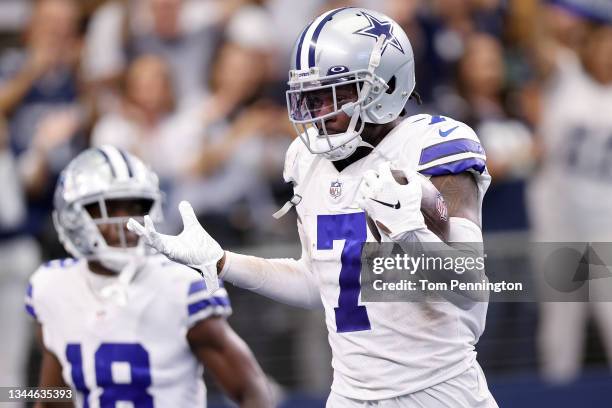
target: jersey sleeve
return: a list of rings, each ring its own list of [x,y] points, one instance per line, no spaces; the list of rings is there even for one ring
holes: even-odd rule
[[[24,300],[25,311],[34,319],[41,324],[47,323],[52,313],[52,308],[50,305],[51,299],[49,294],[53,292],[53,283],[57,278],[58,273],[63,272],[58,270],[72,260],[61,259],[63,260],[52,260],[40,266],[30,278],[28,284]]]
[[[194,277],[185,288],[184,296],[186,300],[185,305],[185,311],[187,315],[187,328],[192,328],[195,324],[212,316],[219,316],[226,317],[232,314],[231,304],[227,292],[224,287],[223,281],[219,281],[220,287],[212,294],[208,294],[205,280]]]
[[[300,176],[299,166],[299,162],[298,158],[303,142],[297,137],[290,145],[286,153],[283,174],[284,181],[288,183],[290,182],[294,184],[294,187],[298,183]]]
[[[431,116],[429,126],[421,148],[417,171],[427,176],[438,176],[462,173],[467,171],[482,175],[486,170],[486,155],[478,137],[470,127],[460,122],[441,116]]]
[[[36,312],[36,306],[34,301],[33,292],[33,283],[31,279],[28,285],[24,301],[25,307],[25,311],[33,318],[37,321],[40,322],[40,321]]]

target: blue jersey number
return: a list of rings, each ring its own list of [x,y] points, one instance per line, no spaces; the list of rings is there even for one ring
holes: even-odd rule
[[[361,288],[360,283],[361,255],[363,244],[367,238],[367,234],[365,212],[348,214],[324,215],[317,216],[317,250],[329,250],[333,248],[333,240],[346,240],[341,256],[341,268],[339,276],[339,283],[340,289],[338,305],[335,309],[337,332],[351,332],[371,329],[366,307],[358,305],[358,301]]]
[[[135,343],[102,343],[96,351],[94,357],[96,383],[103,391],[100,397],[99,404],[101,408],[114,408],[117,401],[127,401],[132,403],[134,407],[143,408],[153,408],[153,398],[146,390],[151,384],[150,366],[148,353],[142,345]],[[76,389],[83,394],[84,407],[89,408],[88,400],[89,392],[84,380],[82,353],[80,344],[68,344],[66,348],[66,356],[71,365],[71,371],[72,379]],[[112,374],[112,363],[124,363],[129,366],[130,376],[130,383],[119,383],[114,380]]]

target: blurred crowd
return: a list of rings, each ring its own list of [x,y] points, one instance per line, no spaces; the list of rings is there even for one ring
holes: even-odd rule
[[[0,303],[3,311],[20,307],[25,281],[40,261],[63,255],[51,223],[53,189],[60,170],[78,153],[91,145],[114,144],[139,156],[158,173],[165,195],[166,220],[162,230],[173,233],[181,226],[176,209],[179,200],[189,199],[206,229],[226,248],[297,240],[293,220],[275,221],[270,216],[291,192],[281,178],[285,150],[295,135],[287,119],[284,91],[291,48],[302,27],[323,10],[349,5],[374,8],[394,18],[408,34],[415,52],[417,88],[425,104],[408,104],[408,113],[426,112],[451,116],[474,127],[486,150],[493,183],[484,203],[483,224],[485,232],[530,232],[545,240],[610,240],[608,222],[593,221],[575,237],[576,225],[559,230],[579,206],[586,215],[597,210],[599,217],[612,220],[612,185],[609,181],[612,162],[612,9],[606,2],[586,0],[397,0],[326,1],[256,0],[2,0],[0,8],[0,78],[0,177],[4,189],[0,197]],[[28,330],[26,316],[2,313],[1,331],[10,326],[13,336],[1,336],[0,385],[19,384],[27,351],[23,346]],[[582,188],[570,193],[581,195],[561,206],[558,191],[569,177]],[[552,378],[569,378],[577,372],[579,363],[545,368]],[[607,330],[606,344],[612,344],[612,330]]]

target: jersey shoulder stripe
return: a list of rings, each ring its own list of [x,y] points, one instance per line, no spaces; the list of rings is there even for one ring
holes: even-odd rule
[[[468,157],[441,164],[418,171],[422,174],[432,176],[438,176],[454,174],[458,174],[467,171],[474,171],[482,175],[486,168],[486,163],[483,158],[475,157]]]
[[[447,157],[463,153],[472,153],[485,156],[485,151],[479,142],[472,139],[465,138],[461,138],[441,142],[427,147],[422,150],[420,155],[419,166],[424,166],[431,162]]]
[[[451,118],[443,116],[419,115],[416,121],[421,123],[424,134],[417,170],[422,174],[429,176],[437,176],[455,174],[467,171],[483,174],[486,170],[486,153],[475,132],[468,126]]]
[[[24,300],[25,302],[25,309],[27,313],[35,319],[38,320],[33,304],[32,296],[33,294],[33,287],[31,283],[29,283],[26,291],[26,295]]]
[[[192,282],[189,286],[188,295],[192,295],[199,292],[205,291],[207,288],[206,284],[204,280],[199,280]]]
[[[220,306],[225,308],[230,306],[229,299],[225,296],[214,296],[209,298],[208,298],[197,301],[188,305],[188,311],[189,317],[207,308]]]

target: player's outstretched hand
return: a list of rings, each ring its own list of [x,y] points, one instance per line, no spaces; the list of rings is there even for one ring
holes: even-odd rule
[[[358,206],[366,212],[369,217],[373,219],[379,230],[393,240],[406,232],[426,227],[423,216],[420,209],[422,193],[419,174],[404,174],[407,180],[407,184],[401,184],[395,179],[389,162],[384,162],[375,170],[369,170],[365,172],[357,193],[356,202]]]
[[[192,267],[199,271],[205,280],[209,292],[213,292],[219,287],[217,269],[217,263],[223,257],[224,252],[220,246],[205,230],[199,223],[192,207],[186,200],[179,203],[179,210],[184,226],[182,232],[176,236],[168,235],[157,232],[150,217],[145,215],[144,226],[131,217],[127,224],[127,228],[145,239],[146,243],[173,261]]]

